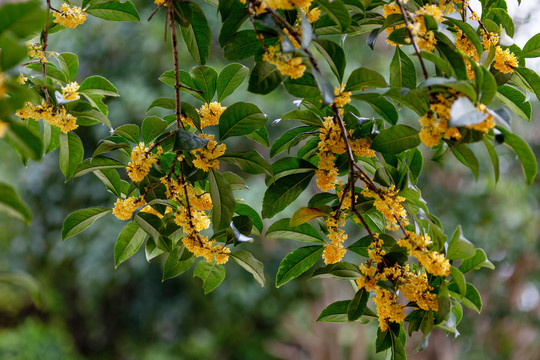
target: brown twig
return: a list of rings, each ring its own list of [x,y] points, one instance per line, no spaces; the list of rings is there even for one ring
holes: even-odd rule
[[[48,43],[49,21],[50,12],[51,8],[51,4],[50,0],[47,0],[47,5],[46,24],[43,32],[42,51],[44,56],[46,57],[46,51]],[[44,91],[47,107],[50,107],[51,103],[50,104],[50,99],[47,88],[46,87],[47,76],[46,69],[46,62],[42,60],[41,62],[42,64],[42,72],[44,79],[44,84],[42,88]]]
[[[170,29],[171,35],[171,41],[172,45],[174,62],[175,84],[174,86],[175,90],[175,108],[176,122],[177,128],[181,127],[185,130],[185,127],[181,120],[181,99],[180,90],[181,86],[179,78],[179,70],[178,47],[178,43],[176,31],[176,26],[174,17],[174,13],[172,3],[174,2],[171,0],[167,0],[168,5],[167,9]]]
[[[400,8],[401,11],[404,19],[405,25],[409,34],[413,47],[418,58],[422,69],[423,74],[425,79],[428,79],[428,73],[424,62],[422,57],[421,56],[420,50],[414,38],[414,36],[410,27],[410,23],[406,13],[407,13],[408,10],[403,6],[402,0],[396,0],[396,2]]]

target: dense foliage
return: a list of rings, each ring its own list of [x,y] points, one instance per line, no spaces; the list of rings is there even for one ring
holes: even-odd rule
[[[483,267],[494,268],[484,252],[465,238],[459,225],[448,240],[439,219],[430,212],[417,184],[423,166],[422,143],[433,150],[432,159],[441,163],[449,151],[478,177],[479,161],[470,143],[484,144],[498,180],[499,160],[494,144],[507,144],[520,159],[527,184],[532,183],[537,171],[536,160],[528,144],[510,130],[510,119],[514,114],[530,121],[532,109],[525,92],[540,93],[540,77],[525,66],[525,59],[540,56],[539,36],[534,37],[521,49],[512,43],[514,26],[503,1],[483,1],[477,14],[466,1],[395,1],[219,1],[216,5],[223,20],[218,42],[228,60],[255,59],[251,70],[239,63],[231,63],[218,72],[207,64],[212,38],[205,12],[195,2],[157,1],[154,21],[163,21],[173,54],[173,69],[164,73],[159,80],[172,87],[170,97],[151,100],[148,110],[163,108],[165,116],[146,116],[141,123],[112,127],[103,97],[119,95],[113,83],[96,74],[77,82],[79,60],[74,53],[57,53],[48,48],[48,36],[84,23],[87,14],[109,21],[138,21],[140,16],[131,2],[84,1],[77,5],[63,4],[57,10],[48,0],[44,10],[39,2],[7,4],[0,9],[1,82],[0,87],[0,134],[16,149],[25,164],[59,148],[60,167],[67,180],[93,172],[117,199],[114,208],[94,207],[76,211],[65,219],[62,239],[76,235],[109,213],[127,222],[115,242],[114,257],[117,267],[144,246],[148,261],[164,255],[163,280],[178,276],[195,265],[194,275],[202,279],[205,294],[223,282],[229,257],[252,275],[261,286],[265,285],[263,266],[248,250],[254,236],[289,239],[311,243],[288,254],[282,261],[275,280],[278,287],[313,268],[321,257],[327,265],[314,270],[312,277],[352,280],[356,294],[353,299],[327,305],[317,321],[378,321],[377,351],[389,350],[394,358],[405,358],[406,332],[422,331],[425,342],[434,326],[455,334],[463,314],[462,305],[479,312],[483,305],[478,291],[464,276]],[[226,102],[248,76],[248,91],[266,95],[281,85],[298,101],[278,121],[292,124],[270,147],[265,110],[249,102]],[[363,66],[346,74],[346,49],[365,39],[372,50],[383,31],[395,49],[388,78]],[[265,176],[267,189],[262,202],[262,218],[252,206],[236,199],[235,191],[246,190],[243,173]],[[112,130],[98,145],[87,160],[77,127],[101,124]],[[273,218],[301,195],[315,177],[319,192],[289,218],[276,220],[264,231],[263,218]],[[1,184],[3,211],[29,223],[31,215],[9,184]],[[199,65],[188,71],[181,70],[178,54],[179,31],[193,60]],[[272,164],[256,150],[236,151],[233,137],[269,148]],[[365,235],[359,241],[349,242],[345,226],[358,226]],[[235,165],[239,172],[219,172],[220,162]],[[420,120],[409,124],[405,116],[412,111]],[[192,101],[186,103],[181,92],[190,94]],[[23,74],[14,71],[25,60]],[[23,43],[40,31],[34,42]],[[297,157],[281,155],[292,150]]]

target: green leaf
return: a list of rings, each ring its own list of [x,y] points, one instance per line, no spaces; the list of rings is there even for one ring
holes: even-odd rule
[[[41,138],[27,127],[15,122],[10,122],[6,134],[6,138],[16,149],[19,154],[25,159],[32,159],[37,161],[40,160],[43,154],[43,143]]]
[[[280,71],[275,65],[270,63],[266,61],[261,61],[256,64],[251,73],[249,80],[248,91],[259,94],[265,94],[269,93],[279,86],[282,82],[284,78]]]
[[[268,132],[265,127],[261,127],[261,128],[247,135],[248,138],[257,142],[266,147],[270,146],[269,140],[269,136]]]
[[[297,249],[287,255],[282,261],[278,269],[276,277],[276,287],[280,287],[289,281],[299,276],[312,267],[321,257],[323,250],[323,246],[319,245],[314,245]]]
[[[540,32],[532,37],[527,41],[518,57],[529,58],[531,58],[540,57]]]
[[[478,124],[484,121],[489,115],[480,111],[479,111],[469,98],[465,97],[458,97],[452,104],[450,111],[450,119],[448,123],[448,127],[462,127],[474,125]]]
[[[388,122],[393,125],[397,123],[399,116],[397,111],[394,105],[382,96],[376,93],[366,93],[364,94],[356,94],[352,96],[355,99],[368,103],[373,109],[379,115]]]
[[[59,157],[60,167],[65,177],[66,182],[74,175],[76,167],[82,162],[84,154],[84,150],[83,145],[81,141],[77,135],[72,132],[67,133],[60,133],[59,137],[60,145],[60,155]]]
[[[65,73],[60,70],[54,64],[50,62],[47,62],[45,68],[46,66],[47,77],[58,81],[62,83],[68,82]],[[41,74],[42,70],[42,65],[39,63],[33,63],[26,66],[27,69],[31,69]],[[52,91],[49,92],[52,93]]]
[[[474,153],[470,148],[463,144],[456,147],[452,147],[452,152],[457,159],[466,166],[472,171],[476,179],[478,179],[479,171],[479,163],[477,158]]]
[[[328,214],[316,208],[306,207],[301,207],[294,213],[289,222],[289,226],[293,227],[298,226],[318,217],[324,217],[328,216]]]
[[[151,117],[146,117],[143,121],[141,128],[141,132],[143,140],[147,144],[163,133],[168,126],[168,123],[160,118],[155,116],[149,116]]]
[[[218,40],[221,47],[223,47],[227,42],[238,30],[248,17],[248,9],[245,7],[235,7],[234,11],[232,11],[228,17],[222,17],[222,24],[221,29]],[[220,4],[224,3],[222,1]]]
[[[511,86],[507,85],[501,85],[497,90],[496,98],[504,104],[509,107],[511,111],[527,121],[531,120],[532,107],[529,101],[527,101],[526,95],[517,89]]]
[[[200,277],[203,283],[203,287],[205,294],[207,294],[215,289],[224,279],[226,274],[224,266],[220,264],[216,264],[215,262],[210,263],[206,261],[201,261],[197,263],[194,272],[194,277]]]
[[[168,256],[166,261],[164,265],[162,281],[164,281],[175,277],[188,270],[195,263],[196,257],[192,254],[183,246],[179,247],[176,247]]]
[[[220,117],[219,126],[219,130],[220,140],[223,140],[229,137],[234,136],[246,135],[264,126],[267,121],[267,116],[261,112],[261,110],[254,104],[242,102],[237,102],[226,109]]]
[[[187,87],[181,87],[180,90],[188,93],[201,101],[208,102],[206,98],[202,96],[200,92],[194,91],[189,89],[194,89],[204,91],[204,89],[198,89],[199,84],[196,84],[191,74],[185,71],[181,70],[179,72],[179,81],[181,85],[185,85]],[[159,80],[170,86],[175,87],[175,70],[169,70],[164,73],[160,76]],[[173,107],[170,109],[174,109],[174,105]]]
[[[444,59],[431,52],[421,51],[421,57],[425,60],[431,61],[433,63],[445,74],[448,76],[453,76],[452,68],[451,68],[449,63]]]
[[[114,251],[114,255],[115,267],[118,267],[119,264],[128,259],[137,252],[147,235],[145,231],[141,228],[134,222],[130,222],[126,224],[119,234],[115,244]]]
[[[484,250],[480,249],[476,249],[474,256],[469,258],[462,261],[458,268],[463,274],[465,274],[473,270],[478,270],[485,267],[492,270],[496,267],[488,260]]]
[[[322,127],[322,123],[321,118],[311,111],[309,110],[299,111],[301,110],[294,110],[289,112],[282,116],[281,120],[296,120],[301,122],[307,125],[318,127]]]
[[[194,87],[199,90],[204,91],[203,98],[206,103],[210,103],[216,91],[217,73],[213,68],[206,66],[201,65],[194,68],[190,71],[190,75],[193,80]],[[180,82],[183,82],[182,78]]]
[[[189,26],[181,26],[182,35],[186,44],[188,50],[192,57],[198,64],[203,65],[205,64],[209,54],[211,42],[211,31],[204,13],[198,5],[190,1],[189,5],[192,13],[192,17]]]
[[[229,39],[223,48],[225,58],[232,61],[237,61],[256,55],[262,48],[256,34],[253,30],[241,30],[230,37]],[[267,45],[273,40],[265,37],[264,43]],[[263,32],[258,32],[267,36],[270,34]]]
[[[463,236],[461,226],[458,225],[449,243],[446,257],[450,260],[461,259],[466,259],[475,255],[475,249],[473,244]]]
[[[346,59],[344,50],[336,43],[330,40],[322,39],[315,39],[314,42],[316,49],[321,53],[328,63],[332,71],[336,76],[339,83],[341,84],[343,81],[343,76],[346,64]]]
[[[484,50],[482,44],[479,37],[477,33],[471,25],[466,22],[459,20],[451,18],[446,18],[445,23],[448,23],[457,26],[474,46],[479,57],[481,57]]]
[[[120,198],[122,194],[127,195],[127,190],[129,186],[127,182],[121,179],[117,171],[113,169],[103,169],[94,171],[94,175],[96,175],[104,184],[111,193]]]
[[[77,55],[72,53],[59,53],[56,57],[60,65],[62,70],[66,75],[68,79],[68,82],[72,82],[75,78],[78,72],[79,62]]]
[[[131,1],[128,0],[124,2],[117,1],[105,2],[99,2],[92,5],[86,10],[89,14],[102,19],[112,21],[120,21],[127,22],[138,21],[140,20],[139,15],[135,7]]]
[[[123,137],[134,143],[138,144],[139,142],[139,128],[137,125],[131,124],[127,124],[121,126],[114,130],[114,135],[118,135]]]
[[[495,177],[495,181],[498,182],[500,173],[499,160],[499,159],[494,146],[487,137],[483,137],[483,141],[491,159],[493,167]]]
[[[234,252],[230,253],[230,255],[234,261],[247,271],[252,274],[255,280],[264,288],[265,282],[264,269],[263,264],[253,256],[250,252],[239,250]]]
[[[47,17],[47,13],[41,6],[41,1],[26,1],[28,2],[8,3],[4,2],[0,8],[0,34],[9,31],[19,38],[25,38],[44,28]]]
[[[295,79],[288,78],[284,83],[287,92],[292,95],[299,98],[316,98],[321,96],[317,83],[314,77],[311,73],[305,73],[301,78]]]
[[[133,220],[155,241],[157,247],[160,248],[162,244],[160,240],[160,233],[158,229],[160,229],[162,225],[162,221],[156,215],[140,211],[133,216]]]
[[[257,235],[259,235],[262,233],[264,225],[260,216],[255,210],[248,205],[239,203],[236,203],[235,208],[235,214],[247,216],[253,220],[253,226],[256,228],[251,231]],[[225,175],[228,173],[223,174]]]
[[[322,99],[322,106],[324,106],[332,104],[334,100],[334,87],[329,81],[324,74],[320,73],[315,69],[312,74],[316,82],[318,90]]]
[[[95,75],[87,78],[82,82],[79,88],[79,92],[88,95],[118,96],[120,95],[117,90],[112,83],[103,77],[101,76]]]
[[[249,72],[249,69],[241,64],[234,63],[226,66],[220,73],[217,79],[217,93],[218,101],[222,101],[222,100],[230,95],[240,86],[247,76]]]
[[[171,110],[175,110],[175,106],[176,104],[175,99],[169,98],[157,98],[159,99],[155,99],[147,109],[146,112],[148,113],[152,108],[157,107],[158,107]]]
[[[366,68],[361,67],[353,71],[350,75],[348,79],[345,91],[357,91],[362,90],[367,87],[376,88],[384,88],[388,86],[384,77],[377,72]]]
[[[471,284],[467,282],[466,294],[467,295],[463,296],[456,291],[459,291],[456,284],[449,284],[450,295],[459,301],[464,305],[477,312],[480,313],[482,308],[482,302],[481,297],[477,289]]]
[[[218,230],[228,228],[234,214],[235,202],[231,188],[221,173],[219,173],[212,169],[208,174],[210,193],[213,205],[212,212],[212,224],[214,230]]]
[[[26,204],[22,201],[17,193],[13,187],[6,183],[0,181],[0,212],[1,212],[11,217],[22,221],[28,225],[30,224],[32,219],[32,215]]]
[[[272,238],[291,239],[301,241],[309,242],[324,243],[323,239],[317,230],[307,223],[302,224],[298,226],[293,227],[289,226],[290,219],[286,218],[278,221],[271,225],[266,232],[265,237],[268,238]]]
[[[370,146],[372,150],[387,154],[397,154],[411,148],[417,147],[420,143],[420,141],[417,130],[405,125],[395,125],[387,129],[381,131],[374,139]]]
[[[101,207],[93,207],[89,208],[78,210],[70,214],[65,220],[63,224],[62,231],[62,241],[81,232],[87,228],[96,220],[106,215],[113,210],[107,208]]]
[[[209,139],[202,138],[190,132],[181,129],[177,130],[173,147],[176,150],[192,150],[199,149],[204,147],[209,143]]]
[[[390,82],[391,86],[402,88],[403,87],[412,89],[416,88],[416,70],[414,64],[407,54],[398,47],[396,47],[395,53],[390,65]]]
[[[330,264],[319,268],[314,271],[310,277],[310,279],[317,278],[331,278],[345,280],[356,280],[361,274],[358,266],[354,264],[342,261],[335,264]]]
[[[263,218],[270,218],[272,217],[284,209],[298,197],[308,186],[315,172],[313,171],[304,173],[294,174],[282,177],[273,182],[266,190],[263,200],[262,214]]]
[[[534,71],[530,69],[526,68],[519,67],[514,69],[516,73],[519,77],[529,88],[531,90],[535,93],[536,97],[540,100],[540,76]]]
[[[317,0],[316,2],[319,7],[323,10],[338,27],[341,32],[344,32],[348,28],[352,21],[348,11],[343,1],[341,0],[327,1],[329,0]]]
[[[509,36],[512,37],[514,36],[514,24],[512,19],[506,10],[502,8],[496,7],[494,7],[489,10],[488,16],[485,16],[490,18],[493,17],[496,19],[498,19],[503,26]]]
[[[354,297],[350,302],[347,309],[347,315],[348,321],[354,321],[360,318],[363,314],[365,310],[367,305],[367,301],[369,300],[370,294],[369,292],[363,289],[357,291]]]
[[[538,167],[534,152],[532,150],[526,141],[525,141],[520,137],[497,125],[497,129],[503,134],[504,138],[504,143],[508,145],[516,154],[521,162],[523,171],[525,176],[527,185],[531,185],[535,179],[538,169]]]
[[[241,169],[246,172],[250,174],[258,174],[265,173],[272,176],[272,168],[268,161],[263,158],[256,150],[251,150],[246,152],[228,152],[221,156],[218,160],[237,165]]]
[[[282,152],[291,148],[291,143],[293,143],[295,139],[299,138],[303,134],[307,133],[311,133],[318,129],[318,127],[312,126],[300,126],[298,127],[292,128],[284,132],[272,145],[270,152],[270,157],[273,157]]]
[[[351,300],[343,300],[339,301],[333,303],[329,305],[324,309],[322,311],[316,321],[319,322],[348,322],[348,308]]]
[[[77,165],[73,172],[72,177],[78,177],[94,171],[106,169],[122,168],[126,168],[126,165],[116,160],[107,157],[101,156],[86,159]]]
[[[17,37],[16,37],[10,32],[0,35],[0,48],[5,49],[11,49],[8,51],[4,51],[0,52],[0,66],[4,71],[9,69],[17,65],[26,58],[28,53],[26,46],[23,46]]]
[[[466,286],[466,282],[465,278],[463,274],[459,269],[452,266],[451,269],[451,273],[453,281],[454,281],[458,288],[461,295],[466,295],[467,288]]]
[[[483,74],[483,81],[481,89],[480,98],[479,102],[483,104],[490,104],[495,96],[497,92],[497,85],[496,81],[494,77],[489,70],[484,67],[480,67]]]

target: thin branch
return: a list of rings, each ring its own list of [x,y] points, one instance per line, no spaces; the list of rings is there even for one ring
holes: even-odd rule
[[[421,58],[420,50],[414,38],[414,36],[410,27],[410,23],[406,13],[407,11],[402,2],[402,0],[396,0],[396,2],[400,8],[401,11],[405,22],[405,25],[409,34],[411,41],[415,51],[420,63],[422,70],[425,79],[428,79],[428,73],[424,62],[422,56]]]
[[[185,127],[181,120],[181,99],[180,90],[181,86],[179,78],[179,70],[178,47],[178,43],[176,31],[176,26],[174,17],[174,13],[172,4],[173,0],[168,0],[168,7],[167,7],[171,37],[171,41],[172,45],[174,62],[175,84],[174,86],[175,90],[175,108],[176,122],[177,128],[181,127],[185,129]]]
[[[164,2],[160,4],[157,7],[152,13],[149,17],[147,21],[150,21],[153,17],[159,10],[161,8],[164,6]]]
[[[43,32],[43,36],[42,47],[43,54],[46,58],[46,52],[48,39],[49,25],[49,19],[51,7],[51,3],[50,0],[47,0],[47,5],[46,24]],[[44,90],[44,91],[47,107],[50,107],[51,103],[50,104],[50,99],[47,88],[46,87],[47,76],[46,69],[46,62],[42,60],[41,62],[42,64],[42,73],[44,78],[44,82],[45,84],[42,89]]]

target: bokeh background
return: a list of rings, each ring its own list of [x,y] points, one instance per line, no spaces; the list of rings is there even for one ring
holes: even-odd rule
[[[227,264],[227,279],[210,295],[203,295],[200,279],[192,278],[191,270],[166,282],[160,281],[164,259],[158,258],[147,263],[143,249],[115,270],[113,258],[114,243],[123,223],[111,216],[103,218],[84,232],[62,243],[60,233],[64,218],[74,210],[92,206],[112,206],[116,198],[106,192],[98,179],[89,175],[65,182],[58,166],[58,152],[50,154],[39,163],[31,162],[25,169],[14,150],[0,140],[0,181],[7,181],[15,186],[33,213],[33,225],[27,226],[0,214],[0,281],[0,325],[0,359],[18,360],[51,359],[147,359],[158,360],[181,359],[383,359],[385,354],[375,354],[374,343],[377,324],[328,324],[315,322],[320,311],[333,301],[352,298],[353,293],[349,283],[332,280],[306,280],[306,275],[276,290],[273,286],[278,265],[287,252],[301,245],[292,241],[258,238],[249,247],[265,265],[267,286],[262,290],[249,275],[233,264]],[[496,269],[479,271],[470,278],[482,294],[485,307],[480,315],[467,310],[457,339],[437,329],[431,335],[429,348],[417,354],[411,354],[419,338],[409,339],[410,359],[538,359],[540,352],[540,204],[540,180],[526,188],[519,163],[511,152],[500,145],[497,150],[501,156],[501,180],[495,183],[489,159],[483,149],[476,149],[481,161],[481,174],[477,182],[470,171],[448,155],[443,165],[429,161],[430,153],[424,146],[425,170],[420,179],[420,186],[432,212],[440,217],[449,236],[457,224],[462,224],[466,238],[485,250]],[[107,77],[119,90],[122,97],[108,100],[111,121],[114,127],[128,123],[140,124],[150,103],[157,97],[173,97],[172,89],[156,79],[172,67],[170,45],[163,42],[163,14],[159,14],[150,22],[145,21],[155,7],[150,0],[134,0],[142,19],[140,23],[110,23],[91,18],[79,28],[50,35],[50,50],[77,53],[80,60],[79,81],[90,75],[97,74]],[[346,50],[349,56],[348,72],[361,65],[387,74],[392,51],[380,38],[376,53],[365,45],[365,35],[346,39]],[[282,88],[265,97],[247,93],[247,80],[224,106],[249,96],[273,120],[294,107],[292,99]],[[508,0],[508,7],[517,24],[516,41],[521,47],[535,32],[535,1],[524,1],[519,9],[515,0]],[[216,8],[200,1],[212,24],[214,43],[209,63],[219,71],[227,64],[217,43],[220,21]],[[529,124],[516,117],[511,126],[530,143],[536,155],[540,156],[540,126],[537,120]],[[251,190],[234,193],[259,210],[264,188],[263,180],[245,175]],[[108,130],[103,126],[76,130],[84,142],[87,158]],[[267,125],[272,141],[284,130],[285,124],[271,125]],[[188,71],[194,63],[181,47],[181,68]],[[293,212],[294,204],[265,225]],[[258,146],[231,142],[227,145],[239,149]],[[533,105],[533,117],[538,117],[540,109],[536,101]],[[256,148],[267,157],[268,149]],[[411,112],[409,122],[417,121]]]

